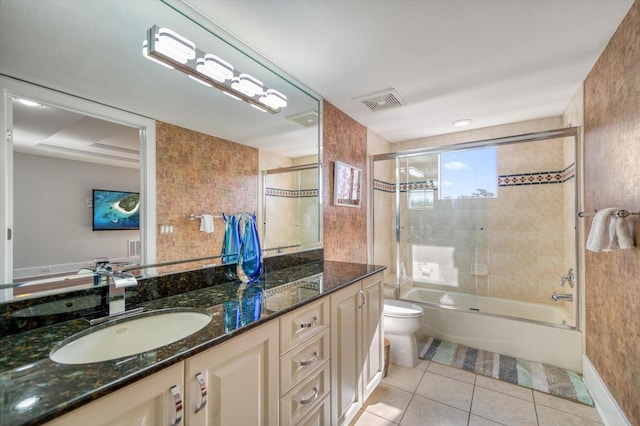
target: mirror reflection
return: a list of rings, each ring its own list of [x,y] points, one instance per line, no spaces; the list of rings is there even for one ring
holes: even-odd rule
[[[218,264],[224,230],[221,214],[257,213],[259,223],[266,227],[282,212],[292,213],[290,205],[265,194],[263,171],[312,164],[308,170],[279,189],[289,191],[287,201],[296,205],[296,235],[271,241],[264,235],[265,256],[321,246],[318,161],[321,110],[319,97],[266,62],[255,53],[245,54],[246,48],[179,2],[66,2],[44,0],[36,3],[11,0],[0,3],[0,72],[6,87],[2,108],[7,114],[6,128],[13,129],[13,143],[2,150],[2,164],[7,166],[0,179],[10,187],[8,199],[2,201],[0,217],[16,237],[3,243],[0,270],[4,282],[38,279],[51,282],[50,275],[61,275],[71,282],[77,282],[76,272],[94,268],[93,258],[104,257],[124,268],[142,264],[139,274],[162,273],[160,269],[143,268],[147,263],[173,263],[190,259],[203,259],[170,270]],[[214,54],[287,98],[287,105],[275,114],[257,110],[247,103],[233,99],[214,87],[205,87],[177,70],[168,69],[144,57],[141,50],[149,29],[155,25],[170,28],[195,43],[200,51]],[[93,189],[140,193],[140,230],[93,231]],[[114,116],[130,115],[155,120],[149,129],[81,107],[88,102],[114,110]],[[201,222],[188,217],[209,214],[215,217],[212,232],[201,231]],[[58,104],[46,93],[51,90],[79,100]],[[29,107],[18,102],[18,98],[39,102],[39,107]],[[14,89],[13,81],[27,86],[29,90]]]

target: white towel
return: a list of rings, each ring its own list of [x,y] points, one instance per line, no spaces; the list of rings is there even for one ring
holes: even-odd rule
[[[635,247],[633,236],[634,233],[632,223],[627,221],[627,218],[619,217],[615,217],[615,228],[617,239],[618,247],[621,249],[629,249]]]
[[[626,218],[622,218],[611,214],[620,209],[617,208],[606,208],[597,212],[593,219],[590,232],[587,240],[586,249],[594,252],[609,251],[616,249],[628,249],[634,247],[634,243],[630,228]]]
[[[606,208],[597,212],[592,221],[590,232],[587,240],[586,249],[594,252],[598,252],[603,250],[607,251],[610,250],[611,243],[610,238],[610,229],[611,213],[617,210],[616,208]]]
[[[206,233],[211,233],[214,231],[214,227],[213,216],[208,214],[202,214],[201,216],[201,220],[200,231],[202,231]]]

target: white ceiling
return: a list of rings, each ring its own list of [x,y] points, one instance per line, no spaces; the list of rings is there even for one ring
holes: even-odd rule
[[[463,117],[474,120],[465,130],[562,114],[634,0],[251,0],[167,0],[195,8],[334,105],[391,142],[396,142],[458,131],[450,123]],[[18,0],[0,0],[0,69],[1,73],[171,123],[292,157],[314,153],[317,131],[305,129],[284,117],[309,110],[304,99],[276,124],[265,121],[267,115],[197,85],[142,58],[139,47],[147,29],[154,24],[168,26],[201,43],[213,43],[211,36],[160,2],[144,0],[88,2],[65,0],[41,0],[35,3]],[[17,127],[14,134],[26,152],[39,144],[60,156],[66,151],[85,149],[85,156],[118,157],[122,166],[135,156],[137,132],[59,110],[40,123],[27,110],[16,106]],[[407,105],[371,113],[357,99],[393,87]],[[293,86],[285,87],[293,106],[300,97]],[[87,128],[100,129],[97,135],[87,135]]]
[[[465,130],[562,114],[580,84],[586,77],[634,0],[313,0],[301,1],[279,0],[185,0],[230,32],[320,94],[337,107],[391,142],[397,142],[456,131],[451,122],[468,117],[474,121]],[[393,87],[407,104],[399,108],[373,112],[366,110],[356,99]]]

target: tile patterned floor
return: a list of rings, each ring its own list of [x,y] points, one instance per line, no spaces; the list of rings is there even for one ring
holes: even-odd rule
[[[466,371],[423,360],[413,369],[390,364],[389,373],[366,402],[356,418],[351,424],[355,426],[387,426],[391,425],[414,426],[443,426],[447,425],[480,426],[506,425],[511,426],[584,426],[601,425],[602,422],[595,408]]]

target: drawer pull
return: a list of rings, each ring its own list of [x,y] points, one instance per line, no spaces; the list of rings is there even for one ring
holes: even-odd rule
[[[314,363],[318,360],[318,353],[316,352],[314,352],[312,358],[309,359],[304,361],[300,361],[300,366],[306,366],[310,365]]]
[[[310,328],[316,325],[317,323],[317,317],[313,317],[312,321],[309,323],[304,323],[300,324],[300,327],[301,329]]]
[[[308,398],[304,399],[302,399],[298,402],[302,405],[310,404],[314,400],[317,398],[318,394],[318,388],[316,387],[314,387],[312,391],[312,395]]]
[[[173,399],[175,410],[175,415],[174,420],[171,424],[171,426],[176,426],[180,424],[182,420],[183,410],[183,406],[182,397],[180,391],[178,387],[174,385],[170,389]]]
[[[205,407],[207,403],[207,388],[205,379],[202,373],[196,373],[195,377],[198,383],[200,390],[200,399],[196,407],[195,414]]]

